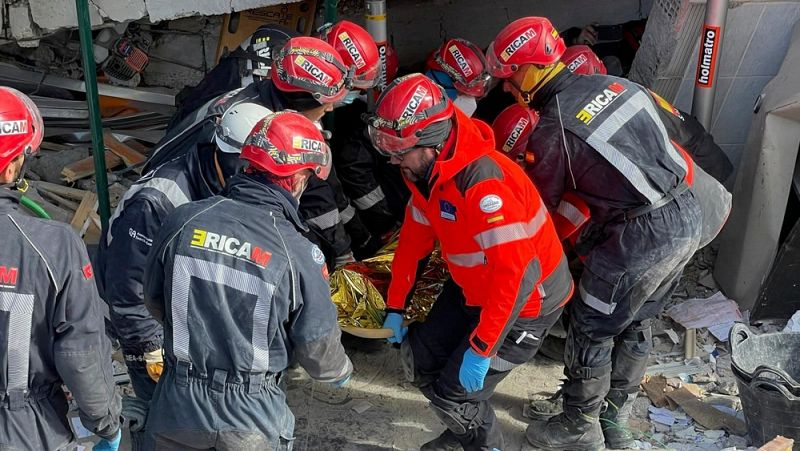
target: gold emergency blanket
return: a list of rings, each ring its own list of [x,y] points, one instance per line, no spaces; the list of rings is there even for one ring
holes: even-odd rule
[[[385,306],[385,299],[391,278],[391,265],[397,245],[397,236],[390,243],[380,250],[376,256],[359,262],[347,264],[333,272],[330,278],[331,296],[337,307],[339,326],[350,326],[371,329],[382,328]],[[423,322],[440,291],[448,275],[445,263],[438,248],[433,253],[429,262],[421,277],[417,282],[415,293],[406,314],[406,319]]]

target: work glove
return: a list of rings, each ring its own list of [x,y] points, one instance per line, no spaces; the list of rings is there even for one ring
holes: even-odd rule
[[[144,359],[147,372],[151,379],[156,382],[159,380],[163,371],[163,349],[160,348],[158,349],[144,354]]]
[[[93,446],[93,451],[117,451],[119,448],[121,440],[121,429],[119,429],[113,439],[101,439],[98,443]]]
[[[130,396],[124,396],[122,399],[122,415],[132,432],[139,432],[144,430],[149,409],[149,402],[142,399]]]
[[[348,384],[351,378],[351,375],[348,375],[347,377],[341,380],[336,382],[332,382],[330,385],[336,388],[342,388]]]
[[[462,386],[469,392],[474,392],[483,389],[484,380],[490,366],[490,358],[481,356],[474,352],[472,348],[468,348],[464,354],[459,373],[459,380]]]
[[[393,331],[393,335],[388,338],[389,343],[402,343],[408,331],[408,327],[403,327],[403,315],[393,312],[387,314],[383,326],[385,328],[391,329]]]

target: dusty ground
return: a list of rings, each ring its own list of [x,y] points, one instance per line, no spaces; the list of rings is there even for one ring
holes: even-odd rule
[[[415,388],[405,381],[399,359],[399,351],[386,344],[379,343],[373,351],[358,350],[348,345],[348,350],[355,368],[354,377],[344,389],[334,389],[324,384],[314,383],[300,370],[290,371],[288,389],[290,405],[296,416],[296,440],[294,446],[295,451],[322,450],[362,451],[369,450],[417,450],[420,445],[437,436],[445,429],[428,407],[428,402]],[[533,362],[516,369],[499,385],[493,404],[502,426],[508,451],[531,450],[524,437],[527,422],[522,414],[527,399],[534,393],[555,391],[562,375],[562,365],[538,356]],[[368,406],[367,410],[359,414],[354,409]]]

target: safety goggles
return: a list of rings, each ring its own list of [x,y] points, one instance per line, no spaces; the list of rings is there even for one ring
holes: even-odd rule
[[[380,65],[376,65],[376,66],[363,74],[359,75],[355,75],[352,77],[351,84],[353,88],[361,90],[368,90],[374,88],[378,83],[379,74],[380,70]],[[354,65],[351,69],[355,74],[356,69]]]
[[[479,98],[484,97],[489,90],[489,86],[492,80],[492,75],[486,70],[470,82],[466,82],[464,75],[442,59],[440,55],[436,54],[434,59],[440,67],[453,81],[453,86],[463,94]]]
[[[408,153],[416,147],[420,140],[416,133],[406,137],[398,136],[384,131],[373,125],[368,125],[368,131],[369,137],[376,150],[382,155],[389,157],[401,157]]]
[[[518,66],[515,64],[506,64],[499,60],[494,50],[494,40],[489,46],[486,53],[486,58],[487,68],[491,76],[499,78],[509,78],[518,70]]]

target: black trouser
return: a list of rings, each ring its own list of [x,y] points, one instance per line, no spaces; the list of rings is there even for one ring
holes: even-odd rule
[[[609,389],[630,393],[636,390],[644,374],[651,346],[650,319],[660,312],[674,290],[685,265],[697,249],[700,238],[701,218],[699,207],[692,194],[687,192],[657,210],[627,221],[619,221],[606,224],[600,237],[589,253],[580,282],[578,299],[571,303],[568,334],[565,350],[565,373],[568,379],[564,386],[564,409],[566,414],[575,418],[581,413],[596,416]]]
[[[498,383],[504,379],[513,368],[529,361],[535,356],[542,339],[561,314],[563,308],[559,308],[547,315],[536,318],[521,318],[517,319],[491,363],[482,390],[468,393],[459,382],[459,372],[464,353],[469,345],[469,337],[479,320],[480,308],[466,306],[461,288],[449,279],[424,323],[414,323],[409,328],[408,338],[402,345],[403,360],[407,375],[431,402],[431,408],[450,430],[455,434],[466,450],[481,450],[504,449],[503,437],[494,412],[489,401]]]

